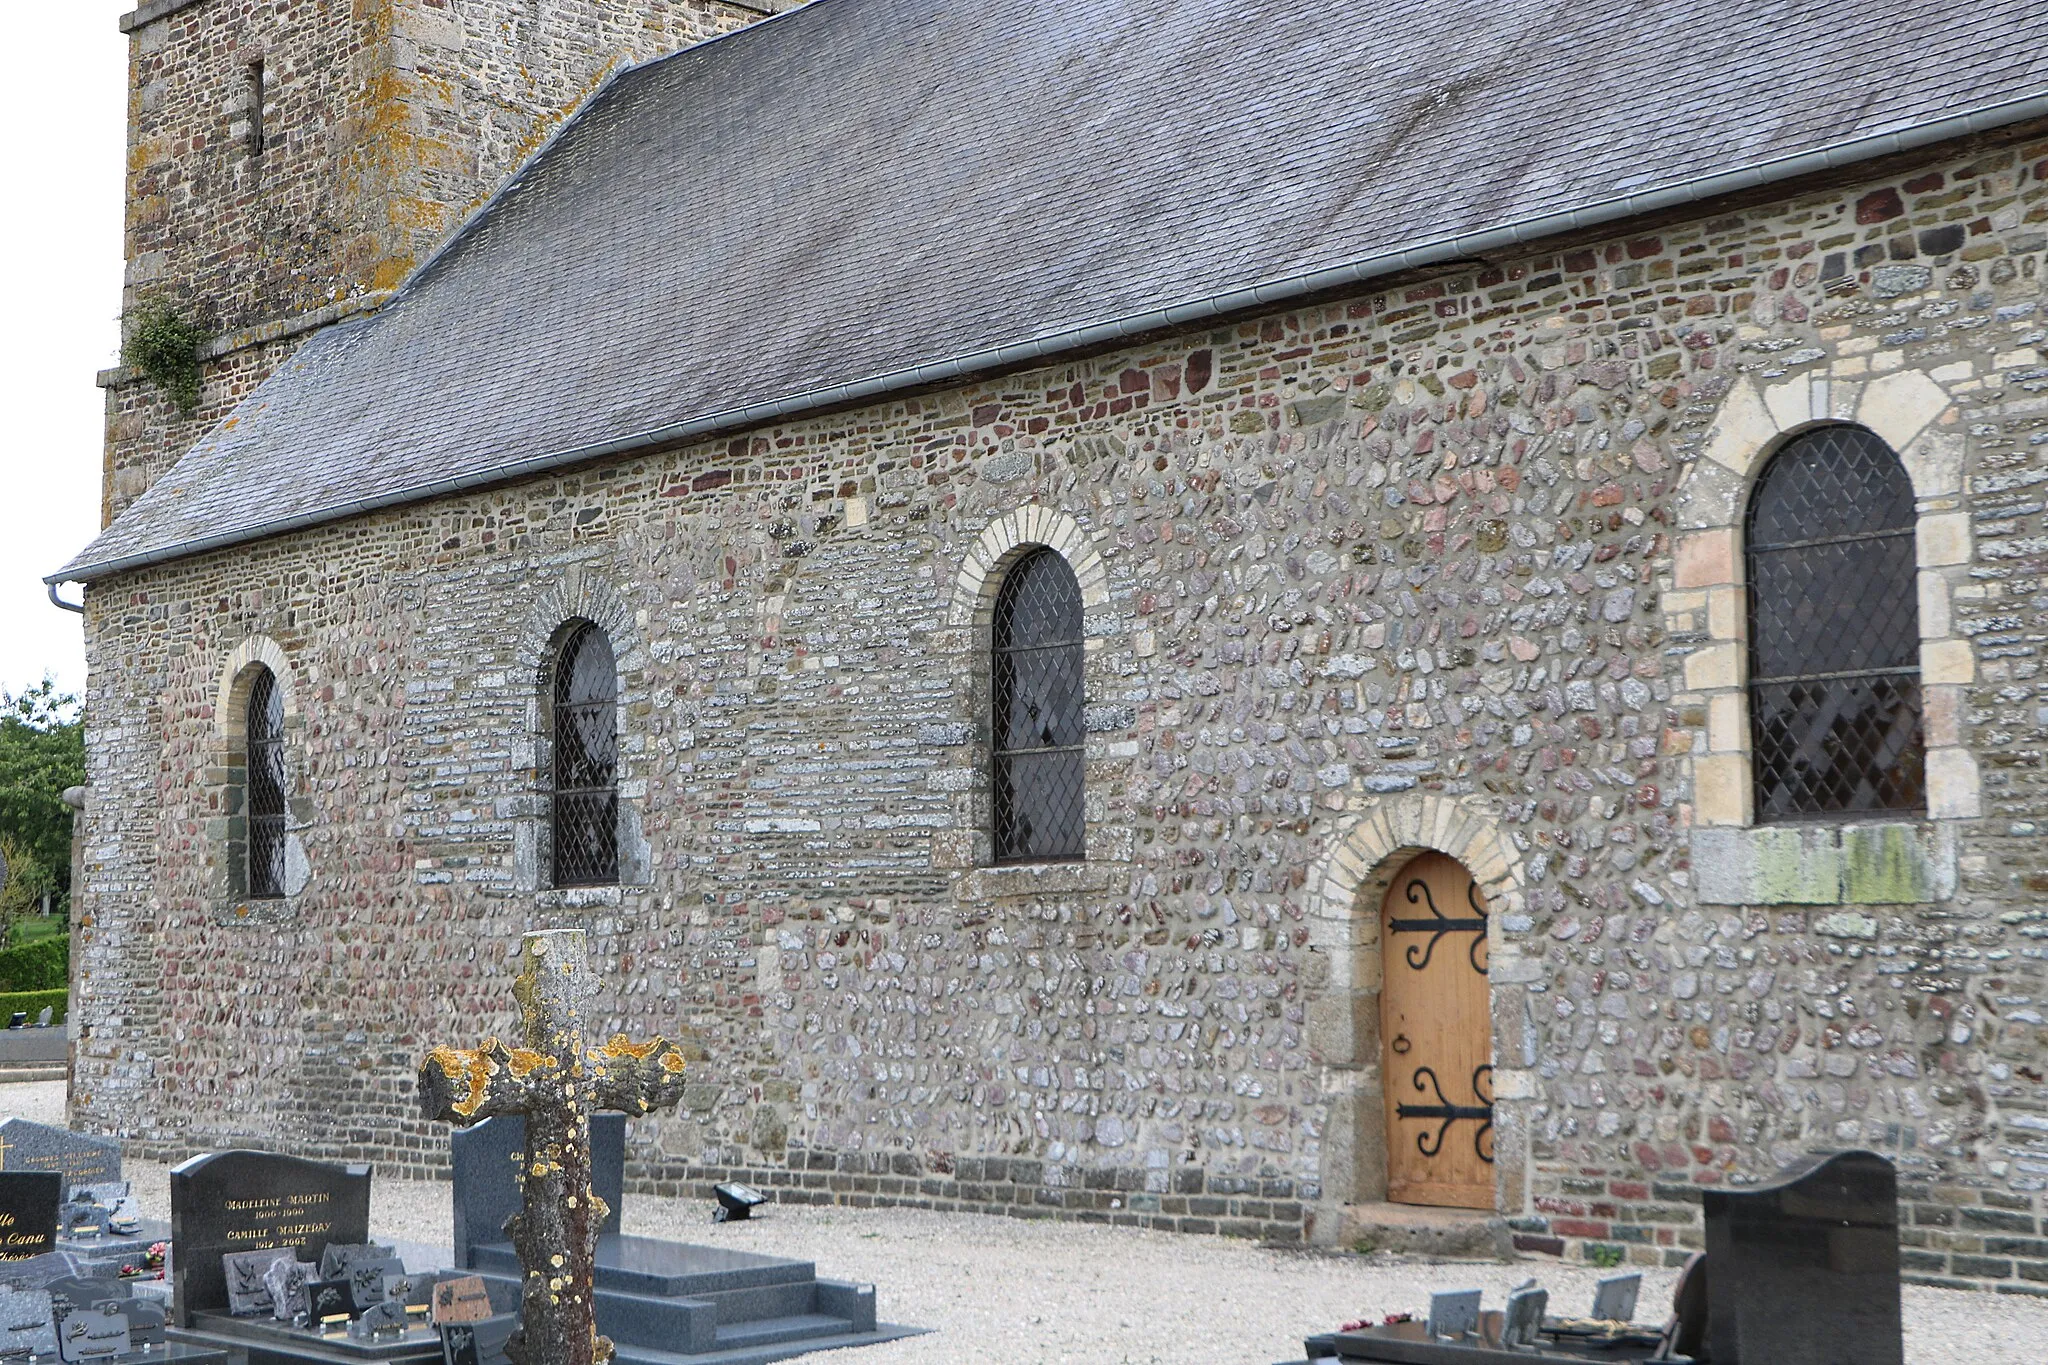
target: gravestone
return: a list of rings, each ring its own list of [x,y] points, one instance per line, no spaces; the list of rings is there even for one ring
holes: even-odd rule
[[[484,1280],[479,1276],[471,1275],[441,1281],[434,1289],[431,1304],[431,1321],[435,1324],[473,1324],[492,1315],[493,1309]]]
[[[274,1313],[275,1300],[269,1286],[268,1273],[273,1262],[291,1259],[289,1252],[271,1249],[256,1251],[230,1252],[221,1257],[229,1312],[236,1316],[249,1316]]]
[[[1482,1290],[1475,1290],[1432,1293],[1426,1327],[1428,1337],[1459,1339],[1477,1330],[1482,1303]]]
[[[1714,1365],[1767,1365],[1795,1361],[1805,1365],[1903,1365],[1896,1175],[1890,1162],[1874,1153],[1856,1151],[1801,1159],[1761,1186],[1704,1192],[1708,1281],[1708,1344]]]
[[[40,1286],[50,1293],[57,1312],[61,1314],[72,1309],[84,1309],[104,1301],[130,1298],[130,1287],[122,1281],[112,1278],[71,1276],[58,1278]]]
[[[56,1252],[62,1176],[54,1172],[24,1171],[0,1174],[0,1261],[15,1262]]]
[[[454,1260],[459,1268],[475,1267],[477,1246],[507,1243],[506,1220],[521,1210],[523,1198],[521,1170],[524,1152],[525,1120],[522,1114],[506,1114],[455,1132],[451,1138]],[[621,1226],[626,1115],[600,1112],[589,1116],[592,1188],[610,1209],[599,1228],[600,1235],[619,1233]]]
[[[57,1350],[52,1299],[49,1290],[0,1285],[0,1356],[35,1355],[41,1356],[54,1355]]]
[[[317,1324],[334,1322],[338,1320],[353,1320],[356,1312],[351,1284],[345,1279],[310,1281],[307,1287],[311,1322]]]
[[[303,1315],[311,1315],[307,1287],[317,1269],[311,1263],[300,1261],[289,1255],[277,1253],[265,1273],[265,1282],[270,1294],[274,1319],[293,1323]]]
[[[0,1172],[33,1171],[54,1172],[63,1177],[66,1191],[75,1185],[119,1181],[121,1177],[121,1148],[117,1141],[17,1118],[0,1121]]]
[[[368,1242],[370,1171],[366,1165],[342,1166],[255,1151],[233,1151],[193,1157],[171,1171],[174,1315],[179,1326],[192,1327],[195,1314],[230,1312],[223,1257],[229,1253],[265,1251],[289,1252],[298,1261],[317,1261],[328,1243],[361,1244]]]
[[[128,1316],[119,1302],[104,1301],[91,1307],[67,1311],[55,1324],[59,1356],[64,1365],[82,1365],[85,1361],[100,1360],[126,1354],[131,1348]]]
[[[166,1343],[166,1311],[162,1303],[137,1297],[123,1301],[123,1309],[128,1319],[128,1328],[132,1345],[138,1349],[162,1349]]]
[[[132,1192],[131,1183],[125,1180],[75,1183],[70,1188],[70,1201],[89,1201],[106,1209],[105,1221],[109,1231],[118,1234],[133,1234],[139,1230],[141,1222],[139,1202]]]
[[[1604,1277],[1598,1281],[1590,1317],[1595,1320],[1627,1322],[1633,1319],[1639,1295],[1642,1278],[1640,1273]]]
[[[1549,1297],[1547,1291],[1537,1287],[1533,1280],[1509,1295],[1500,1335],[1502,1345],[1510,1348],[1532,1347],[1538,1344]]]

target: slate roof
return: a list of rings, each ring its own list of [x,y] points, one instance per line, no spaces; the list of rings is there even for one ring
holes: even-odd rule
[[[2048,45],[2036,40],[2040,0],[1996,0],[1934,9],[1921,0],[927,0],[817,0],[745,31],[627,70],[592,98],[538,157],[380,312],[322,331],[52,580],[75,579],[418,497],[623,444],[753,419],[801,396],[1255,286],[2048,92]]]

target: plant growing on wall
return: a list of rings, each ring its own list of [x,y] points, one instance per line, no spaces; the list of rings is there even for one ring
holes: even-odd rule
[[[128,335],[122,349],[123,362],[146,376],[174,401],[182,414],[189,415],[198,405],[202,374],[199,349],[209,338],[200,326],[183,318],[169,302],[159,297],[140,302],[127,316]]]

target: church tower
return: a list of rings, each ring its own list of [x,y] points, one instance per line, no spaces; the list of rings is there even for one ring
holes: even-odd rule
[[[197,401],[187,409],[144,375],[123,367],[101,375],[108,405],[104,520],[128,505],[217,419],[321,327],[374,307],[615,67],[691,45],[789,7],[797,0],[263,0],[149,0],[119,21],[131,40],[123,337],[147,314],[198,334],[203,365]]]

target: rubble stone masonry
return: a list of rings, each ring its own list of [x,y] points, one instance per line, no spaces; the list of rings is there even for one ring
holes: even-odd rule
[[[1376,1003],[1380,890],[1415,849],[1460,856],[1490,894],[1498,1206],[1525,1250],[1667,1265],[1700,1243],[1699,1189],[1764,1176],[1802,1150],[1867,1146],[1900,1163],[1913,1277],[2048,1291],[2048,686],[2040,667],[2048,629],[2048,136],[2036,133],[1866,172],[1877,178],[1746,203],[1104,355],[368,517],[114,577],[88,591],[92,737],[74,1116],[160,1155],[251,1141],[418,1174],[446,1170],[446,1133],[416,1117],[410,1076],[428,1045],[508,1025],[509,956],[528,927],[586,926],[605,985],[590,1014],[605,1030],[690,1036],[706,1051],[680,1112],[632,1123],[633,1178],[670,1192],[741,1174],[790,1199],[901,1202],[1329,1243],[1385,1184]],[[1818,419],[1862,422],[1902,452],[1917,489],[1932,802],[1927,818],[1762,830],[1746,823],[1738,523],[1750,477],[1778,441]],[[1088,857],[1075,865],[987,866],[986,627],[1005,554],[1041,542],[1069,555],[1087,595]],[[538,675],[549,638],[572,615],[602,623],[619,651],[629,886],[556,892],[539,885]],[[281,657],[304,887],[283,903],[241,903],[222,889],[238,667]],[[416,255],[427,221],[393,211],[341,262],[308,267],[305,303],[389,283],[379,264]],[[482,172],[456,166],[421,197],[452,212]],[[286,233],[271,280],[297,279]]]

